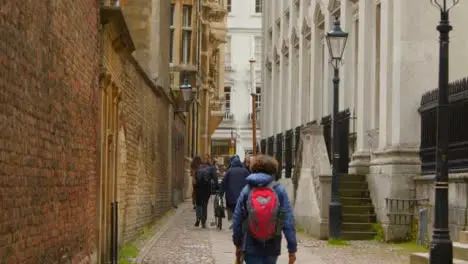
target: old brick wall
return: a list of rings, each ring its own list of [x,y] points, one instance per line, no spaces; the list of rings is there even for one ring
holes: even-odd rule
[[[154,86],[134,58],[124,51],[118,53],[112,45],[113,41],[112,35],[120,35],[115,33],[115,25],[105,25],[103,34],[104,52],[104,67],[112,77],[112,81],[121,89],[122,95],[119,106],[118,185],[118,198],[120,206],[120,220],[121,242],[130,240],[140,233],[141,228],[153,221],[171,208],[170,192],[169,191],[171,172],[168,167],[171,157],[166,153],[171,143],[169,139],[170,128],[168,119],[170,115],[170,102],[164,94],[158,92],[158,88]]]
[[[71,1],[2,1],[0,7],[0,263],[62,264],[67,263],[90,263],[95,256],[97,233],[97,191],[98,187],[97,140],[98,108],[97,103],[99,58],[98,53],[98,25],[97,0],[75,0]]]
[[[172,187],[175,191],[175,202],[179,203],[183,201],[184,197],[183,197],[185,181],[185,168],[184,164],[185,160],[185,122],[181,117],[176,115],[172,125]]]

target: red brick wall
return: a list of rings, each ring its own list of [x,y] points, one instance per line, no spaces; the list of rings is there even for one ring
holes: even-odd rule
[[[0,263],[13,263],[50,264],[77,263],[86,259],[95,249],[96,244],[98,168],[97,159],[98,90],[98,0],[74,0],[70,1],[2,1],[0,7]]]

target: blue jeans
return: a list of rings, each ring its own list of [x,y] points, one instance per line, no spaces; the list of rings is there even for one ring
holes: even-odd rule
[[[277,262],[278,257],[276,256],[262,256],[250,254],[245,254],[244,259],[246,264],[276,264]]]

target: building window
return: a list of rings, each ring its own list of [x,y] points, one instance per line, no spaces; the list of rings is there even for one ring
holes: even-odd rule
[[[174,51],[173,53],[174,49],[174,30],[172,27],[170,30],[170,63],[173,63],[174,61]]]
[[[255,0],[255,13],[262,13],[263,5],[263,0]]]
[[[175,8],[175,4],[171,4],[171,12],[170,33],[170,63],[173,63],[174,61],[174,33],[175,27],[174,23],[175,19],[175,12],[176,12]]]
[[[173,26],[174,26],[175,14],[175,4],[171,4],[171,9],[170,13],[171,11],[170,25]]]
[[[230,110],[231,104],[231,87],[227,86],[225,87],[224,88],[225,106],[225,112],[229,112],[231,109]]]
[[[262,59],[263,45],[263,41],[261,37],[255,37],[255,52],[256,68],[258,69],[262,67]]]
[[[227,0],[227,10],[229,14],[231,11],[232,5],[231,1],[232,3],[232,0]]]
[[[261,109],[261,87],[256,87],[256,109]]]
[[[228,70],[232,69],[231,68],[231,38],[229,35],[227,38],[227,41],[225,45],[225,68]]]
[[[181,62],[184,64],[188,64],[190,63],[191,49],[191,38],[192,34],[191,30],[184,30],[186,29],[182,30],[182,47]]]
[[[191,62],[191,54],[192,32],[192,6],[190,5],[183,5],[182,30],[181,29],[182,37],[182,41],[180,57],[181,64],[190,64]]]
[[[191,27],[192,23],[192,6],[190,5],[183,5],[183,27]]]

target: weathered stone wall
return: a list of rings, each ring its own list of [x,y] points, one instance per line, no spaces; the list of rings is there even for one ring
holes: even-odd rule
[[[169,73],[170,29],[170,1],[166,0],[140,0],[136,1],[127,1],[123,7],[123,11],[136,47],[134,55],[148,74],[151,80],[155,80],[158,85],[166,89],[169,89]]]
[[[326,239],[328,236],[328,207],[331,197],[330,188],[331,190],[331,169],[329,164],[323,132],[321,126],[315,125],[310,125],[301,129],[299,148],[301,152],[296,162],[301,166],[294,169],[298,171],[291,182],[286,182],[287,189],[292,189],[297,188],[293,191],[289,190],[288,197],[293,197],[294,211],[296,223],[308,233],[319,239]]]
[[[119,140],[118,199],[120,203],[120,216],[121,242],[129,240],[137,235],[141,228],[160,216],[171,208],[171,177],[172,173],[170,167],[171,157],[167,150],[172,147],[170,138],[171,128],[169,120],[173,116],[171,104],[161,87],[157,87],[147,76],[136,60],[128,52],[116,50],[111,43],[115,43],[113,36],[119,35],[112,31],[118,29],[109,24],[104,27],[103,40],[104,56],[103,61],[104,67],[112,77],[112,81],[121,89],[121,101],[119,105]]]
[[[97,128],[99,115],[98,102],[99,37],[98,26],[98,1],[90,0],[68,1],[3,1],[0,5],[0,210],[0,263],[49,263],[94,263],[97,243],[97,203],[98,179]]]

